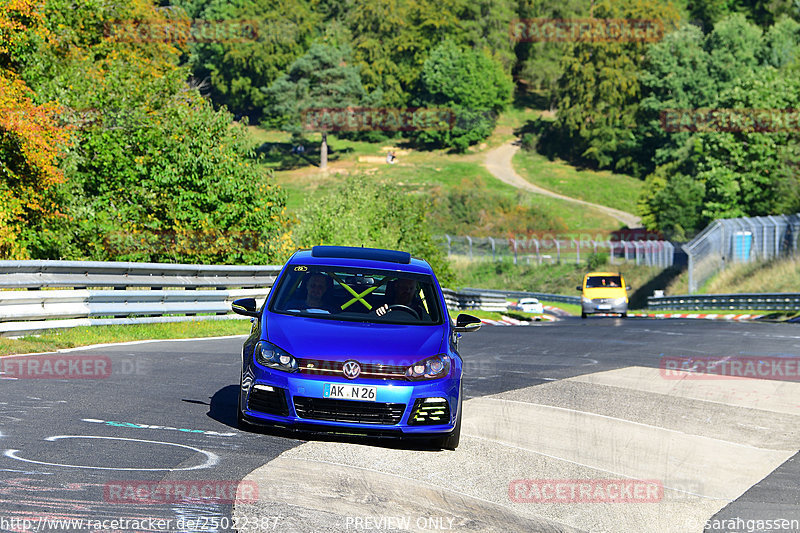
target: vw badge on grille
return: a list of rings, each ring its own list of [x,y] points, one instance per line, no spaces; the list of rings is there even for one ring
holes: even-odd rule
[[[349,360],[344,363],[343,368],[343,372],[346,378],[351,379],[355,379],[360,375],[361,369],[359,363],[353,360]]]

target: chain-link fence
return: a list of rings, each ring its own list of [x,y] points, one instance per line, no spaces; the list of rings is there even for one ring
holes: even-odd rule
[[[689,294],[697,292],[699,286],[730,263],[756,261],[797,254],[798,242],[798,232],[800,232],[800,214],[745,218],[723,219],[714,221],[689,243],[682,246],[688,256]]]
[[[460,257],[470,260],[510,261],[516,264],[521,263],[525,264],[586,263],[591,254],[606,253],[612,265],[627,262],[634,262],[638,265],[656,266],[665,268],[673,265],[675,248],[670,242],[658,240],[621,241],[565,238],[528,238],[524,237],[504,238],[460,236],[444,235],[443,244],[449,257]]]

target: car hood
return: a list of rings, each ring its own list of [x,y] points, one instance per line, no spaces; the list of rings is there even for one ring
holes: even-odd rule
[[[365,323],[300,317],[269,313],[266,323],[267,340],[298,358],[309,358],[343,362],[349,359],[357,359],[362,362],[371,363],[397,364],[401,361],[405,364],[444,352],[445,326],[417,326]]]

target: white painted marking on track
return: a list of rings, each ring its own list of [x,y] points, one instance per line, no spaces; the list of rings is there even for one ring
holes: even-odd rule
[[[675,433],[682,435],[711,440],[719,443],[721,440],[701,435],[696,435],[690,434],[677,430],[629,420],[596,413],[549,405],[502,398],[484,397],[479,400],[486,401],[497,401],[532,406],[548,408],[560,411],[564,411],[611,420],[653,429]],[[727,441],[722,441],[733,446],[737,446],[760,451],[773,451],[766,449],[757,447],[750,445]]]
[[[45,438],[44,440],[52,442],[57,440],[66,439],[91,439],[114,440],[171,446],[188,449],[206,456],[206,461],[202,464],[190,467],[182,468],[132,468],[104,467],[80,465],[73,465],[58,463],[52,463],[22,458],[16,455],[20,450],[7,449],[4,453],[5,456],[16,460],[36,464],[69,468],[79,468],[101,470],[128,471],[154,472],[159,471],[185,471],[209,468],[218,464],[220,458],[216,454],[190,446],[181,444],[157,441],[134,439],[118,437],[73,435],[59,435]]]

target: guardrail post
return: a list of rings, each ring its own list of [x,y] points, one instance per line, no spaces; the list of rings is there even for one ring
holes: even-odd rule
[[[447,243],[447,253],[448,259],[451,255],[451,237],[447,234],[445,234],[445,236]]]
[[[533,243],[534,242],[536,250],[537,260],[539,265],[543,264],[542,263],[542,260],[540,252],[539,242],[538,239],[532,238]]]
[[[511,238],[513,239],[510,239],[513,245],[513,249],[514,257],[513,262],[516,266],[517,262],[517,241],[515,238]]]
[[[468,256],[471,261],[473,258],[472,243],[472,239],[470,236],[466,236],[466,238],[468,242]]]
[[[560,264],[561,260],[561,251],[560,244],[558,239],[554,238],[553,240],[557,250],[557,264]]]
[[[489,240],[491,245],[492,253],[492,261],[494,262],[496,261],[495,246],[495,241],[492,237],[488,237]]]

